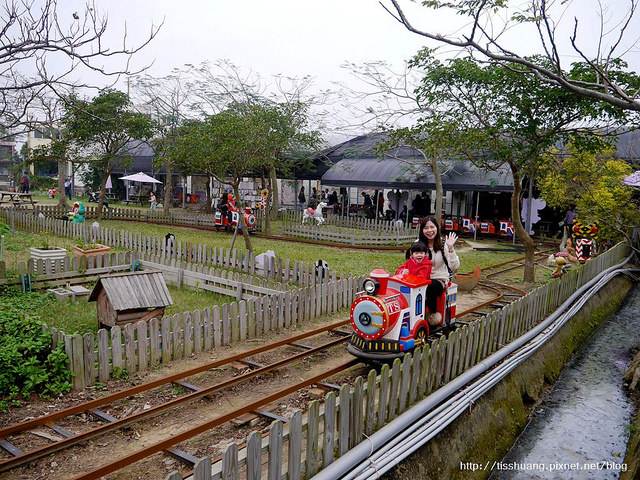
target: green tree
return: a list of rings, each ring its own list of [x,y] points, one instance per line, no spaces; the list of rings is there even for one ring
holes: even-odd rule
[[[29,154],[30,160],[36,164],[46,162],[55,162],[58,175],[58,184],[57,189],[58,201],[58,205],[67,208],[68,204],[64,186],[66,166],[71,157],[71,146],[69,140],[65,138],[51,140],[51,143],[37,147],[31,150]]]
[[[91,101],[82,100],[74,96],[69,99],[64,120],[70,139],[78,148],[83,161],[91,163],[98,169],[102,171],[102,178],[100,188],[98,210],[98,218],[101,219],[107,180],[114,168],[128,164],[132,161],[131,150],[135,141],[141,141],[151,138],[153,134],[153,123],[143,115],[134,111],[126,94],[115,90],[107,89],[102,91]]]
[[[579,137],[582,149],[592,146],[592,136],[582,123],[586,118],[593,122],[607,115],[606,108],[597,108],[599,104],[561,88],[544,85],[535,76],[519,74],[516,66],[482,65],[470,58],[454,59],[445,64],[434,58],[429,50],[425,50],[412,61],[426,72],[418,91],[420,97],[439,113],[438,123],[444,121],[449,127],[450,144],[458,153],[467,156],[481,168],[495,168],[507,164],[512,174],[514,186],[511,204],[511,215],[517,237],[525,248],[525,265],[524,280],[531,283],[534,279],[534,243],[520,220],[520,200],[524,178],[531,179],[542,154],[559,141]],[[420,128],[428,132],[433,126],[433,116],[426,116],[419,122]]]
[[[279,165],[281,172],[294,165],[299,165],[305,158],[309,158],[313,149],[319,141],[317,133],[305,130],[305,119],[304,110],[292,109],[292,103],[278,104],[242,103],[234,105],[223,112],[210,116],[206,120],[189,122],[178,130],[178,137],[169,151],[172,163],[185,175],[200,173],[232,185],[240,210],[243,204],[238,189],[242,177],[275,170],[275,165]],[[251,250],[250,240],[243,228],[243,233],[248,250]],[[209,205],[212,198],[208,198]]]
[[[598,152],[581,152],[570,144],[567,155],[554,151],[542,156],[538,171],[538,186],[549,207],[564,208],[571,202],[577,206],[579,220],[585,223],[599,222],[599,238],[615,241],[624,237],[629,239],[634,225],[640,225],[640,206],[633,194],[633,188],[624,184],[622,180],[633,171],[630,165],[613,157],[613,149],[609,148]]]
[[[165,215],[169,214],[172,198],[172,184],[173,164],[168,153],[178,134],[178,128],[191,118],[193,114],[191,107],[193,101],[190,86],[190,81],[185,72],[176,69],[169,75],[157,78],[148,75],[136,77],[132,83],[131,92],[137,106],[144,113],[149,113],[157,125],[156,134],[150,144],[154,152],[154,166],[158,168],[164,166],[165,170],[164,198],[163,205]],[[209,198],[206,208],[210,208],[211,203]],[[209,197],[210,195],[209,186],[207,188]]]

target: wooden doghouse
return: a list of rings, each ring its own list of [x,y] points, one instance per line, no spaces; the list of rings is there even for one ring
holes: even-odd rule
[[[141,271],[114,274],[101,276],[90,295],[89,301],[97,301],[97,315],[99,328],[103,326],[113,326],[150,319],[154,317],[160,318],[163,316],[165,307],[174,303],[168,290],[162,273],[158,271]]]

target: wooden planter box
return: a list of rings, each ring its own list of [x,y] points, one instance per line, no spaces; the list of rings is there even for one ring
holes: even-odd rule
[[[44,248],[30,247],[30,254],[31,258],[35,261],[35,267],[37,272],[37,260],[42,260],[46,261],[49,260],[52,262],[56,260],[61,260],[65,258],[67,254],[67,249],[60,247],[50,247]]]
[[[91,244],[92,248],[86,249],[76,246],[73,247],[74,255],[79,259],[86,258],[94,256],[98,256],[106,254],[110,252],[110,247],[100,244]]]

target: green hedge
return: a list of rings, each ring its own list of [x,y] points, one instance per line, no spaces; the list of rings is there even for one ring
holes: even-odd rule
[[[0,290],[0,366],[0,411],[6,411],[10,405],[20,405],[20,398],[26,398],[35,393],[47,398],[71,391],[71,373],[67,368],[67,356],[62,345],[52,349],[52,338],[50,334],[43,331],[43,324],[38,318],[29,316],[26,312],[30,311],[35,303],[47,302],[47,295],[38,293],[22,293],[15,289],[3,287]]]

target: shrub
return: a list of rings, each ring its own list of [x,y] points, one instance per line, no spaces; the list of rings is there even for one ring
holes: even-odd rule
[[[19,405],[19,397],[28,397],[34,392],[46,398],[68,392],[71,388],[71,373],[67,368],[67,357],[62,344],[53,349],[51,334],[42,330],[43,324],[38,318],[29,316],[25,313],[28,307],[32,308],[34,303],[46,301],[46,295],[35,293],[21,293],[14,289],[0,288],[0,366],[0,411],[6,411],[10,405]]]

